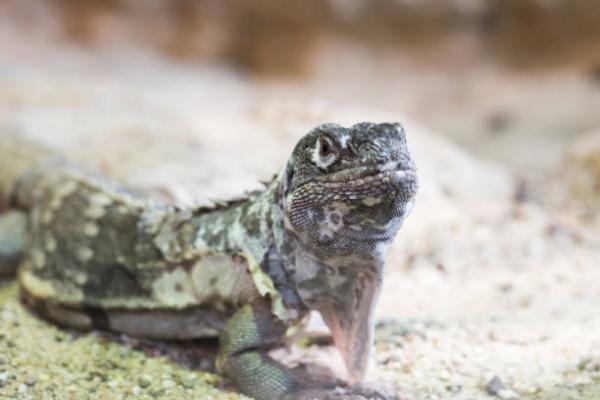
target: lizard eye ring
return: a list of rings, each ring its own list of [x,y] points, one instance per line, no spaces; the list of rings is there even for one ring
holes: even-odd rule
[[[334,141],[330,138],[326,136],[321,136],[317,141],[314,150],[313,156],[313,160],[316,164],[318,166],[322,168],[326,168],[332,164],[337,160],[338,154],[336,146]]]

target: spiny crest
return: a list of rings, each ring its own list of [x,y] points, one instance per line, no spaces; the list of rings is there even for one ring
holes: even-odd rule
[[[248,191],[239,196],[226,200],[213,200],[211,205],[206,205],[197,207],[193,209],[193,215],[198,216],[207,213],[226,210],[243,204],[260,194],[264,190],[259,189],[251,191]],[[273,184],[277,179],[277,175],[275,175],[269,180],[259,181],[266,189]]]

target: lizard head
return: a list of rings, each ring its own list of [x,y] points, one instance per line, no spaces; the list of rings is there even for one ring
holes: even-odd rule
[[[352,380],[359,381],[364,375],[372,340],[373,311],[382,281],[386,250],[412,207],[417,190],[416,169],[409,152],[403,127],[395,123],[360,123],[348,128],[333,124],[324,124],[312,130],[299,141],[282,176],[282,206],[286,231],[293,244],[293,277],[299,297],[311,309],[319,311],[330,328],[336,344],[345,360]]]
[[[312,130],[299,141],[286,168],[284,187],[284,210],[288,222],[287,227],[301,239],[304,245],[317,250],[324,249],[330,254],[348,255],[356,251],[375,250],[377,244],[392,241],[402,220],[410,210],[417,190],[417,180],[415,166],[408,151],[404,128],[398,123],[361,123],[348,128],[333,124],[324,124]]]

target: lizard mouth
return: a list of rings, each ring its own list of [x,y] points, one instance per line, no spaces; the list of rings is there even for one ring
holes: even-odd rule
[[[401,168],[396,164],[394,165],[386,164],[382,166],[373,166],[348,169],[323,176],[316,179],[317,184],[334,192],[343,191],[346,193],[349,191],[359,194],[368,194],[374,190],[380,194],[391,189],[395,189],[401,193],[403,197],[410,198],[416,194],[418,184],[416,172],[414,168]]]

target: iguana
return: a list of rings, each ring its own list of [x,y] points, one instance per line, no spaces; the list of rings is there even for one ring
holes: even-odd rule
[[[364,378],[373,339],[373,313],[383,279],[386,251],[413,205],[417,187],[416,169],[408,151],[404,129],[399,123],[364,123],[347,128],[334,124],[320,125],[301,138],[284,168],[263,190],[249,193],[245,198],[198,209],[185,209],[142,197],[104,178],[73,165],[45,149],[5,134],[0,140],[0,273],[17,273],[23,301],[44,318],[65,326],[83,329],[102,329],[151,338],[180,339],[219,336],[217,370],[232,380],[242,392],[261,400],[300,397],[303,389],[325,393],[331,389],[317,377],[305,377],[270,357],[268,352],[285,340],[287,333],[301,325],[310,309],[321,313],[344,360],[351,383],[356,384]]]

